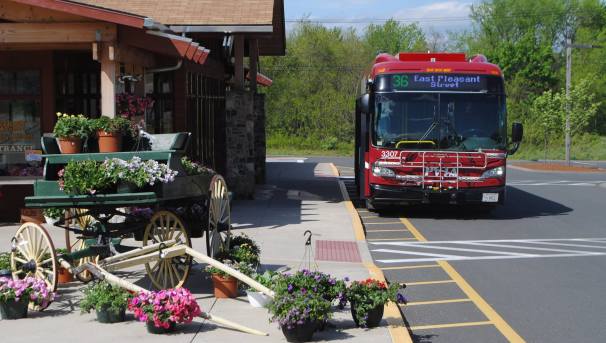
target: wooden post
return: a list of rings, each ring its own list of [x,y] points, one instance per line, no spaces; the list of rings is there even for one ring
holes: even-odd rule
[[[253,94],[257,94],[257,85],[258,61],[258,41],[255,39],[251,39],[249,42],[249,61],[250,67],[249,65],[250,81],[250,89]]]
[[[113,58],[113,46],[109,45],[101,54],[101,106],[101,114],[112,118],[116,116],[115,95],[116,67],[116,64]]]
[[[234,84],[235,88],[240,90],[244,89],[244,67],[243,63],[244,55],[244,37],[240,35],[236,35],[234,38],[234,59],[235,57],[234,66]]]

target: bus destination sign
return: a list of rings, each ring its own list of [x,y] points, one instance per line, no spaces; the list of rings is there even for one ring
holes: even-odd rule
[[[390,81],[386,82],[381,82],[379,88],[389,88],[394,91],[483,91],[487,89],[486,75],[467,75],[445,74],[415,73],[410,74],[389,74],[384,75],[390,77]],[[384,91],[389,89],[380,89]]]

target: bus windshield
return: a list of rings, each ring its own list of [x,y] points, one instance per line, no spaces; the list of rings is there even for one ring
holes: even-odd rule
[[[505,100],[503,95],[484,93],[419,93],[392,92],[388,93],[375,93],[375,108],[372,129],[372,139],[373,145],[384,148],[418,150],[433,149],[464,151],[472,151],[480,149],[506,149],[506,121]]]

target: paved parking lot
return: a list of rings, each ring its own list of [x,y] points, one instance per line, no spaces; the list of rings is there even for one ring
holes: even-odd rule
[[[490,342],[513,341],[544,342],[602,342],[606,334],[602,311],[606,304],[602,286],[606,280],[603,271],[606,267],[606,231],[603,214],[606,203],[606,173],[583,174],[530,172],[508,168],[507,203],[489,214],[476,213],[471,209],[443,206],[423,206],[394,209],[380,213],[369,212],[358,202],[357,207],[374,261],[384,272],[389,281],[407,283],[406,293],[410,302],[401,309],[415,342]],[[353,197],[352,163],[345,159],[335,159],[344,181]]]

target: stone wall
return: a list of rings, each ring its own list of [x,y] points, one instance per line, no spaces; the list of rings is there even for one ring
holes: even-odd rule
[[[251,92],[238,90],[231,90],[226,92],[225,124],[226,142],[226,173],[225,177],[230,191],[233,192],[236,198],[245,199],[252,199],[254,195],[255,185],[255,136],[254,125],[255,121],[254,104],[254,96]]]
[[[265,123],[266,119],[265,110],[265,94],[255,94],[254,99],[254,116],[255,120],[254,125],[254,143],[255,151],[254,149],[255,161],[255,179],[256,183],[265,183],[266,171],[265,165],[266,163],[266,138]]]

